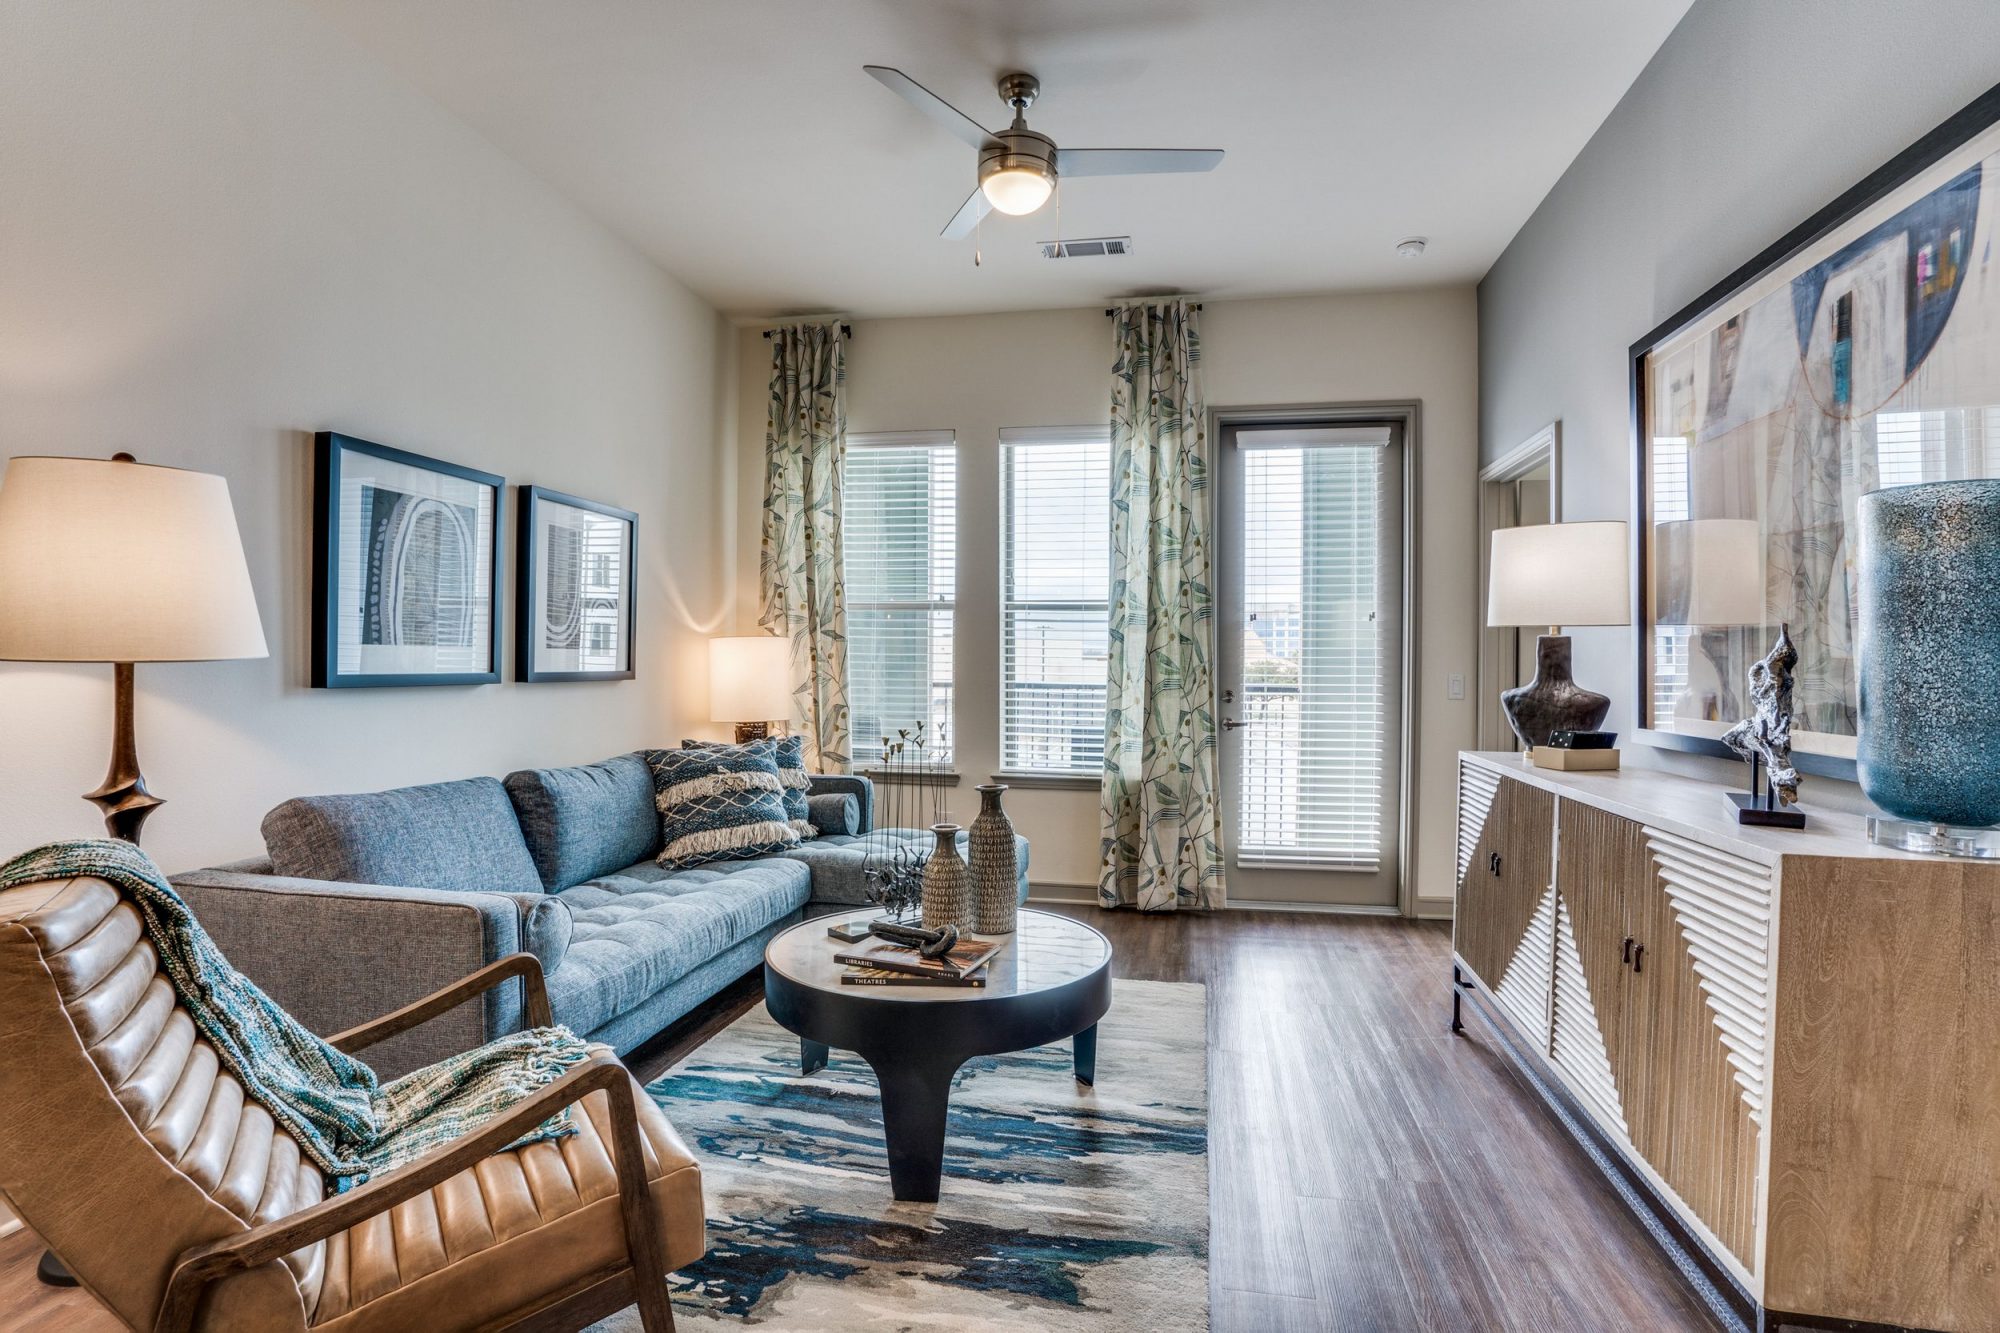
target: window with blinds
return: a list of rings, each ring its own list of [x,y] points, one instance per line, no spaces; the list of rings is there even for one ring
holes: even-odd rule
[[[1384,655],[1378,608],[1385,447],[1380,443],[1287,444],[1284,432],[1239,435],[1243,456],[1243,720],[1250,724],[1240,732],[1238,863],[1246,865],[1309,865],[1373,871],[1381,864],[1384,787]]]
[[[1653,628],[1653,666],[1650,723],[1655,730],[1674,731],[1678,701],[1690,685],[1690,652],[1694,627],[1656,624]],[[1688,520],[1691,513],[1689,445],[1685,437],[1665,436],[1652,439],[1651,488],[1654,525]]]
[[[1094,775],[1102,772],[1106,691],[1109,564],[1109,438],[1102,428],[1002,431],[1002,649],[1001,748],[1003,768],[1013,772]]]
[[[857,768],[875,767],[881,760],[885,739],[925,724],[934,762],[949,763],[951,751],[956,519],[956,446],[950,431],[849,436],[843,478],[843,534],[852,758]]]

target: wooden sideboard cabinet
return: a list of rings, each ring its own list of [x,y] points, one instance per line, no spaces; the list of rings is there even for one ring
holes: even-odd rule
[[[1517,754],[1461,755],[1453,1025],[1467,996],[1525,1070],[1709,1296],[1749,1327],[2000,1330],[2000,864],[1915,856],[1870,845],[1858,817],[1813,812],[1803,832],[1737,826],[1717,785],[1638,767],[1607,773],[1560,773],[1525,766]]]

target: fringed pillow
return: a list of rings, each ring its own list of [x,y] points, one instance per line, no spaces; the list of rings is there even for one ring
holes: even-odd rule
[[[756,858],[796,846],[800,840],[787,817],[773,743],[767,741],[723,750],[693,749],[647,751],[661,820],[662,848],[656,861],[667,868],[686,868],[720,860]]]
[[[776,746],[774,758],[784,788],[783,795],[788,821],[801,838],[815,838],[819,830],[811,820],[808,799],[810,776],[804,766],[803,736],[788,735],[747,744]],[[743,748],[728,742],[683,739],[683,750],[723,751]]]

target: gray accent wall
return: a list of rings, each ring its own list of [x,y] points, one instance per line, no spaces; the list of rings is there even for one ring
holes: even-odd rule
[[[1698,0],[1479,286],[1481,461],[1494,460],[1554,418],[1563,422],[1562,514],[1573,520],[1630,517],[1627,351],[1630,345],[2000,79],[2000,5],[1991,0]],[[1615,699],[1608,725],[1625,732],[1633,725],[1634,649],[1630,631],[1601,629],[1576,631],[1576,676]],[[1734,775],[1731,766],[1632,749],[1626,757]],[[1846,804],[1859,799],[1849,786],[1809,778],[1807,799]]]

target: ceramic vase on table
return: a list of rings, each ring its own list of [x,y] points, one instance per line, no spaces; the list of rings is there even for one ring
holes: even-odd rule
[[[973,897],[968,867],[958,851],[956,841],[960,826],[941,822],[930,827],[936,838],[936,846],[924,867],[921,899],[923,928],[937,929],[949,924],[968,931],[973,927]]]
[[[2000,583],[2000,480],[1969,480],[1897,487],[1863,494],[1858,505],[1860,536],[1858,777],[1864,794],[1888,814],[1941,834],[1979,830],[2000,822],[2000,618],[1994,607]],[[1924,850],[1961,850],[1978,856],[1993,852],[1925,845]]]
[[[977,786],[981,799],[981,809],[970,828],[968,840],[975,911],[974,931],[983,934],[1005,934],[1016,930],[1018,910],[1018,876],[1017,849],[1013,825],[1001,805],[1001,795],[1008,789],[1004,783]]]

